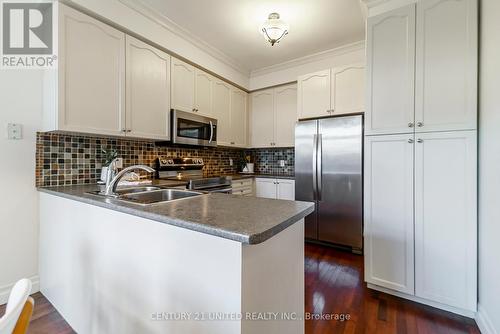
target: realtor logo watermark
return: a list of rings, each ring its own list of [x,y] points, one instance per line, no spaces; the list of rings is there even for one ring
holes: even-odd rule
[[[1,59],[0,67],[3,69],[28,69],[55,68],[57,64],[56,25],[57,17],[55,14],[56,7],[53,2],[48,0],[30,1],[1,0],[1,6],[2,32],[1,36],[2,40]]]

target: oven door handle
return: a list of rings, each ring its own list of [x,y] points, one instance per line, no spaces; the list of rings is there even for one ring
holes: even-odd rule
[[[209,121],[210,131],[210,136],[209,143],[211,143],[213,139],[213,122],[211,121]]]

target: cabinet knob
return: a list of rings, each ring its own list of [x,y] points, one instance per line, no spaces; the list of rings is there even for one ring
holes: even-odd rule
[[[419,127],[423,127],[424,126],[423,122],[417,122],[417,126]]]
[[[408,125],[408,127],[412,128],[414,125],[412,122],[409,122]]]
[[[236,142],[231,142],[232,145],[236,144],[234,143]]]
[[[417,139],[418,144],[419,143],[423,143],[423,139],[419,139],[421,138]]]
[[[408,143],[412,143],[415,141],[412,139],[408,139]]]

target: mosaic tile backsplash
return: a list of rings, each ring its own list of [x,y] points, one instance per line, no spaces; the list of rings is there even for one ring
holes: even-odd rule
[[[205,163],[204,175],[208,176],[226,174],[232,174],[237,173],[243,154],[251,155],[255,162],[255,172],[264,174],[293,175],[294,171],[294,148],[278,149],[255,149],[247,150],[219,147],[215,148],[175,146],[156,146],[153,142],[135,139],[99,137],[76,134],[46,133],[39,132],[37,136],[36,151],[36,186],[52,186],[86,184],[94,184],[99,180],[102,163],[106,160],[101,149],[112,148],[118,149],[118,156],[122,158],[124,166],[135,164],[144,164],[153,167],[156,156],[161,155],[175,157],[202,157]],[[279,160],[285,160],[285,167],[279,167]],[[233,166],[229,166],[231,158],[234,162]]]

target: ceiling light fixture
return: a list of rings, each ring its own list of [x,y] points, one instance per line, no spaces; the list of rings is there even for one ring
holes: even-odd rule
[[[268,42],[273,46],[281,41],[284,37],[284,36],[288,34],[288,30],[289,28],[287,24],[280,19],[280,15],[277,13],[270,13],[267,19],[263,24],[261,28],[261,32]]]

